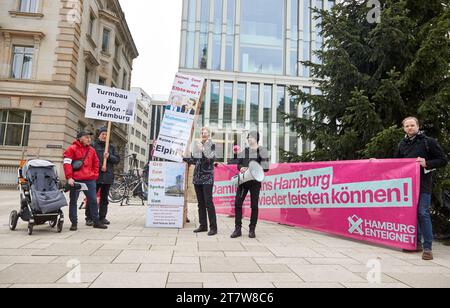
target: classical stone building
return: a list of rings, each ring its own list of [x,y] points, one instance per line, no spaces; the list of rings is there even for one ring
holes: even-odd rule
[[[14,180],[14,172],[20,159],[37,157],[55,162],[61,168],[63,151],[72,143],[78,130],[85,128],[94,131],[106,124],[84,119],[86,94],[89,83],[96,83],[129,90],[133,60],[139,55],[118,0],[1,0],[0,5],[0,184]],[[114,125],[112,140],[123,154],[127,138],[126,126]]]

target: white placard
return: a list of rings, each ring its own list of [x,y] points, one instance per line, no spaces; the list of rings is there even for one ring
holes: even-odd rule
[[[172,90],[162,123],[159,136],[157,140],[153,156],[159,158],[177,162],[183,162],[182,156],[187,148],[190,139],[195,117],[200,105],[200,101],[204,83],[204,79],[196,77],[181,74],[177,74],[174,83]]]
[[[177,112],[166,110],[160,129],[159,136],[154,149],[154,156],[160,158],[165,159],[170,161],[181,162],[183,161],[183,155],[188,145],[193,124],[193,119]]]
[[[149,188],[148,201],[149,205],[180,205],[184,206],[185,196],[185,186],[186,164],[182,163],[162,162],[150,162],[149,167]]]
[[[148,208],[147,214],[146,227],[175,228],[183,228],[183,212],[185,201],[185,190],[186,164],[182,163],[164,162],[150,162],[149,167],[149,175]]]
[[[183,206],[149,206],[147,210],[146,228],[177,228],[179,229],[183,228]]]
[[[135,93],[130,92],[115,88],[111,88],[99,85],[91,84],[89,86],[88,95],[86,103],[86,112],[85,116],[86,118],[133,125],[135,116],[136,102],[137,97]]]

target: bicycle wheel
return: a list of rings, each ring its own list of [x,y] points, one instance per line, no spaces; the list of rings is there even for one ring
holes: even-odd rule
[[[126,184],[121,182],[116,182],[111,186],[108,198],[111,203],[118,203],[122,201],[125,196],[126,186]]]
[[[141,196],[140,197],[143,201],[147,201],[148,199],[148,181],[147,183],[144,179],[141,184],[142,190]]]

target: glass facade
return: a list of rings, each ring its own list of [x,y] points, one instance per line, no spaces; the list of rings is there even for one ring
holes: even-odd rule
[[[215,140],[224,159],[230,159],[232,145],[244,146],[249,131],[259,131],[261,135],[261,143],[270,150],[272,162],[277,162],[279,158],[278,148],[299,154],[312,148],[311,143],[302,139],[290,129],[284,114],[293,114],[300,117],[311,116],[303,112],[304,108],[296,104],[289,94],[288,87],[293,86],[314,93],[315,89],[310,77],[310,70],[300,62],[305,61],[321,61],[314,54],[315,50],[321,49],[324,41],[317,26],[321,21],[315,20],[311,8],[331,9],[334,4],[333,0],[184,0],[184,6],[181,54],[180,71],[208,79],[201,115],[202,123],[215,131]]]
[[[241,0],[241,22],[240,45],[240,52],[241,72],[248,73],[275,74],[280,75],[284,74],[283,63],[284,40],[285,30],[284,16],[285,10],[285,0]]]

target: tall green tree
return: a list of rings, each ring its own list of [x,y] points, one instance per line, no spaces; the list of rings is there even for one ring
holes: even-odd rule
[[[320,91],[320,95],[312,95],[291,87],[291,95],[311,116],[298,119],[295,115],[287,116],[293,129],[304,139],[314,142],[314,150],[301,156],[282,151],[281,155],[285,161],[321,161],[392,157],[394,152],[402,137],[401,122],[406,116],[417,116],[422,122],[422,128],[428,136],[438,139],[448,153],[450,153],[450,0],[381,0],[381,17],[378,23],[369,23],[371,10],[366,1],[345,0],[330,11],[315,11],[320,21],[321,34],[325,39],[323,50],[315,52],[322,63],[303,62],[310,67],[315,83]],[[445,181],[450,173],[448,169],[438,174],[439,188],[447,185]],[[436,202],[439,208],[439,197]]]

